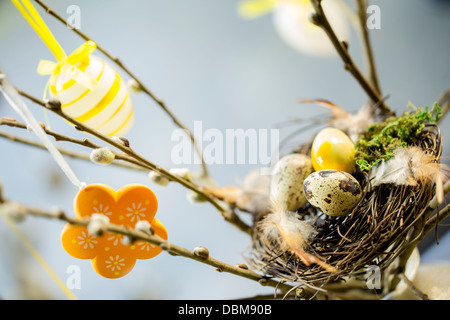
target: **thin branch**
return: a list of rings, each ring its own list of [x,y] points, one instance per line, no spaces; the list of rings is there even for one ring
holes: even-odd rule
[[[430,202],[428,207],[428,211],[431,213],[438,208],[439,204],[437,197],[438,196],[434,196],[432,200]],[[445,183],[443,188],[444,194],[445,195],[450,192],[450,180]]]
[[[367,62],[369,69],[369,78],[373,86],[377,93],[381,96],[381,90],[378,78],[373,51],[371,44],[368,30],[366,26],[367,16],[367,0],[356,0],[357,9],[359,18],[362,36]]]
[[[323,29],[329,38],[344,63],[345,69],[350,72],[370,98],[375,104],[378,104],[378,109],[385,115],[393,115],[394,113],[385,103],[382,97],[368,80],[363,75],[354,62],[348,51],[348,43],[340,41],[337,37],[325,14],[321,4],[322,0],[312,0],[312,3],[315,13],[311,18],[312,22]]]
[[[5,203],[6,200],[5,199],[3,196],[3,187],[1,183],[0,184],[0,205],[4,203]]]
[[[192,251],[167,241],[155,234],[147,233],[133,229],[127,226],[108,223],[104,225],[104,231],[123,235],[132,241],[144,241],[159,246],[162,250],[167,251],[170,255],[181,256],[214,267],[219,271],[229,273],[258,282],[264,286],[270,286],[285,291],[291,290],[291,286],[285,284],[263,276],[245,268],[223,262],[210,256],[201,256],[197,255]],[[74,225],[87,227],[90,221],[89,218],[78,219],[67,217],[64,212],[52,213],[39,209],[17,204],[20,211],[33,216],[59,220]],[[8,202],[0,195],[0,204]]]
[[[7,139],[13,142],[16,142],[35,147],[40,149],[47,150],[47,149],[43,144],[21,137],[15,135],[0,131],[0,137]],[[60,147],[57,147],[58,151],[62,154],[72,158],[80,159],[84,160],[91,161],[90,155],[83,153],[78,152]],[[141,167],[134,165],[129,165],[123,162],[113,161],[110,165],[118,166],[123,168],[142,171],[146,170]],[[115,159],[119,160],[120,156],[117,154]],[[4,124],[0,118],[0,125]]]
[[[245,301],[252,300],[272,300],[277,299],[275,295],[273,294],[267,294],[265,295],[255,295],[250,297],[246,297],[237,299],[235,300],[241,300]]]
[[[156,172],[164,176],[170,180],[178,183],[190,190],[192,190],[211,204],[219,211],[226,220],[235,226],[240,230],[250,235],[252,234],[252,228],[242,221],[236,213],[225,208],[213,197],[205,191],[202,187],[198,186],[191,181],[172,174],[172,173],[148,160],[136,152],[128,146],[126,146],[100,133],[92,128],[62,112],[59,102],[53,101],[45,102],[19,89],[16,89],[19,94],[33,102],[55,113],[59,116],[71,123],[79,130],[90,134],[116,148],[124,153],[120,155],[121,159],[141,166],[145,168]],[[60,139],[63,135],[59,135]]]
[[[443,209],[438,212],[440,213],[436,215],[429,219],[425,225],[424,232],[426,234],[433,230],[435,227],[435,226],[439,224],[450,215],[450,204],[449,204],[443,208]]]
[[[64,141],[83,146],[89,148],[96,149],[103,147],[94,143],[90,140],[86,138],[82,140],[67,136],[53,131],[43,127],[44,132],[55,139],[55,141]],[[119,165],[125,166],[133,169],[140,170],[148,170],[142,164],[135,160],[128,157],[124,154],[113,151],[116,160],[123,160],[133,164],[135,167],[128,166],[125,164],[113,163]],[[24,129],[28,129],[27,125],[14,119],[2,118],[0,120],[0,125],[4,125],[17,128]],[[11,140],[31,145],[42,148],[46,147],[38,143],[15,136],[4,133],[2,133],[2,136]],[[72,151],[65,150],[66,149],[58,149],[64,154],[69,156],[73,156],[77,157],[79,156]],[[80,154],[79,158],[84,158],[84,154],[82,157]]]
[[[442,113],[440,118],[438,121],[438,123],[445,117],[448,112],[450,108],[450,89],[447,89],[441,96],[438,101],[439,106],[442,108]]]
[[[55,132],[44,127],[43,128],[44,132],[49,135],[53,137],[56,141],[64,141],[83,146],[91,148],[99,148],[102,146],[97,145],[87,138],[82,140],[74,138]],[[26,124],[18,121],[14,119],[6,118],[1,118],[0,121],[0,125],[3,125],[27,130],[28,128]]]
[[[424,300],[429,300],[428,296],[417,288],[410,279],[409,280],[403,272],[401,275],[400,273],[400,277],[408,286],[414,293],[416,295],[421,299]]]
[[[137,76],[128,69],[119,58],[114,56],[101,46],[95,41],[86,34],[82,32],[77,28],[66,21],[63,17],[58,14],[47,5],[43,2],[39,0],[34,1],[43,8],[48,14],[52,16],[75,32],[80,37],[87,41],[94,41],[97,45],[97,49],[122,69],[126,73],[135,80],[141,90],[154,100],[161,108],[172,120],[178,127],[184,130],[188,134],[191,141],[201,161],[203,172],[204,177],[210,176],[205,162],[203,158],[202,152],[196,142],[193,134],[175,115],[166,105],[162,100],[158,98],[152,93],[148,87],[144,85],[142,81],[137,78]]]

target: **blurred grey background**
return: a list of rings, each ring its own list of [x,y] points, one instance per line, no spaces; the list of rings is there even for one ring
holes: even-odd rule
[[[308,56],[294,50],[284,43],[275,31],[271,14],[249,21],[242,19],[237,13],[238,0],[204,0],[128,1],[46,0],[50,6],[66,18],[68,5],[77,4],[81,10],[81,30],[123,61],[188,127],[193,128],[194,121],[202,120],[204,130],[214,128],[221,130],[242,128],[267,129],[281,127],[281,139],[298,128],[301,124],[287,126],[285,121],[319,116],[323,109],[309,105],[298,105],[297,100],[305,98],[322,98],[330,100],[349,111],[356,111],[366,100],[365,94],[349,73],[345,71],[339,57],[324,58]],[[450,8],[447,1],[407,0],[373,0],[381,9],[381,29],[370,31],[383,94],[389,94],[388,104],[400,113],[411,102],[418,107],[431,106],[450,85],[449,54]],[[123,278],[115,280],[104,279],[94,272],[88,260],[78,260],[71,257],[62,249],[59,239],[62,226],[61,222],[29,217],[19,227],[64,282],[68,276],[66,270],[71,264],[81,267],[81,288],[72,292],[81,299],[235,299],[274,292],[257,283],[225,273],[218,273],[211,267],[186,259],[163,253],[151,260],[138,261],[133,271]],[[220,214],[209,204],[191,204],[186,197],[186,190],[174,183],[164,188],[151,184],[146,173],[130,171],[115,167],[101,167],[88,161],[67,159],[81,181],[106,183],[117,189],[128,183],[143,183],[153,188],[159,200],[158,219],[163,222],[169,233],[169,241],[189,249],[200,245],[208,248],[213,257],[231,264],[244,263],[243,255],[250,245],[250,239],[221,218]],[[62,208],[72,216],[72,203],[77,190],[65,177],[47,152],[0,139],[0,177],[6,198],[48,210],[55,206]],[[41,59],[53,60],[52,55],[9,0],[0,0],[0,67],[14,85],[40,98],[48,78],[36,74],[36,67]],[[0,221],[0,297],[8,299],[27,299],[38,297],[65,299],[61,291],[24,248],[13,233]],[[134,128],[127,136],[135,150],[157,164],[169,168],[173,166],[170,156],[173,145],[171,135],[175,127],[168,117],[153,101],[143,94],[134,94],[133,99],[137,118]],[[211,165],[210,170],[219,185],[237,184],[255,165]],[[38,8],[44,19],[67,53],[84,43],[74,33]],[[421,250],[423,261],[450,260],[449,237],[441,236],[439,245],[434,242],[434,235]],[[85,137],[65,122],[49,114],[50,124],[53,130],[81,138]],[[350,51],[358,65],[365,68],[358,35],[353,31],[349,41]],[[450,146],[448,141],[450,121],[448,115],[441,127],[444,139],[444,156],[449,155]],[[0,98],[0,117],[18,117]],[[314,131],[307,131],[292,140],[289,147],[293,147],[309,139]],[[39,107],[28,103],[36,118],[44,122],[44,113]],[[31,132],[10,128],[0,129],[34,139]],[[89,151],[62,143],[58,145],[84,151]],[[438,229],[442,236],[449,226],[445,225]]]

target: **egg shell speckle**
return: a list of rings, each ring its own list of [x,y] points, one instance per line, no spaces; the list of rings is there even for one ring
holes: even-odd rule
[[[359,182],[350,174],[346,172],[334,170],[324,170],[314,172],[305,179],[303,185],[306,198],[309,203],[315,207],[319,208],[324,213],[331,216],[344,216],[350,213],[358,203],[362,195],[362,191]]]
[[[277,204],[281,206],[283,210],[294,211],[304,206],[307,202],[303,189],[303,183],[306,177],[314,171],[310,157],[302,154],[290,154],[283,157],[273,166],[270,187],[270,193],[271,197]]]

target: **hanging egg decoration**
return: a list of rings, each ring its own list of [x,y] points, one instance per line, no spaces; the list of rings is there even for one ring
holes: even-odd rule
[[[314,139],[311,149],[311,158],[313,166],[316,171],[325,170],[329,169],[343,171],[347,172],[351,174],[355,171],[356,165],[354,157],[355,151],[354,143],[351,140],[343,131],[335,128],[325,128],[318,133]]]
[[[117,72],[110,66],[102,60],[94,55],[90,55],[78,63],[73,67],[84,72],[85,76],[95,80],[93,85],[86,84],[79,80],[72,78],[66,73],[59,70],[54,70],[51,76],[49,89],[52,96],[57,98],[61,103],[62,111],[73,118],[83,123],[108,136],[121,136],[128,132],[134,121],[134,115],[132,102],[126,85]],[[92,43],[88,45],[96,45]]]
[[[52,98],[55,98],[61,102],[62,112],[107,136],[122,136],[130,130],[134,121],[134,114],[132,102],[126,85],[117,72],[103,60],[92,54],[97,46],[93,41],[87,41],[68,56],[66,54],[29,0],[11,0],[14,4],[53,53],[57,61],[55,62],[44,60],[39,62],[38,73],[42,75],[51,75],[44,93],[44,98],[48,89]]]

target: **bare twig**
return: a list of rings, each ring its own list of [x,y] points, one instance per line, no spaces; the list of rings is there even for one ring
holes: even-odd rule
[[[414,293],[416,295],[421,299],[424,300],[429,300],[428,296],[417,288],[410,279],[409,280],[403,272],[400,276],[400,277],[408,286]]]
[[[45,146],[35,141],[4,132],[0,132],[0,137],[16,142],[31,146],[45,150],[47,150]],[[60,147],[57,147],[58,151],[62,154],[72,158],[74,158],[91,161],[90,155],[84,153],[78,152]],[[122,162],[115,161],[110,164],[116,166],[128,169],[143,171],[143,170],[148,171],[143,168],[135,165],[129,165]],[[115,152],[115,159],[120,160],[120,156]],[[0,125],[4,124],[0,118]]]
[[[433,230],[437,224],[439,224],[450,215],[450,204],[446,206],[441,210],[440,209],[439,214],[436,215],[429,219],[426,224],[424,229],[424,233],[426,234]]]
[[[0,205],[4,203],[5,201],[4,197],[3,196],[3,187],[1,183],[0,184]]]
[[[79,145],[89,148],[94,149],[103,147],[97,144],[86,138],[82,140],[67,136],[53,131],[43,127],[44,132],[50,136],[51,136],[57,141],[63,141],[68,142]],[[132,163],[135,167],[128,166],[125,164],[121,164],[114,162],[114,164],[123,166],[135,169],[143,170],[147,170],[144,166],[135,160],[128,157],[124,154],[113,151],[116,160],[123,160]],[[5,133],[2,133],[1,136],[2,136],[16,142],[25,143],[36,147],[45,148],[45,146],[35,142]],[[0,120],[0,125],[4,125],[17,128],[23,129],[27,129],[27,125],[14,119],[2,118]],[[86,156],[79,154],[77,154],[72,151],[67,150],[59,148],[62,153],[73,157],[77,157],[82,159]]]
[[[366,26],[367,16],[367,0],[356,0],[357,9],[359,18],[362,36],[365,51],[369,70],[369,78],[373,86],[377,93],[381,96],[381,90],[378,78],[373,51],[371,44],[369,35],[368,30]]]
[[[447,89],[442,95],[439,99],[438,102],[439,105],[442,109],[442,113],[440,118],[438,121],[438,123],[445,117],[450,108],[450,89]]]
[[[434,196],[432,200],[430,202],[428,207],[428,211],[432,212],[438,208],[439,204],[437,197],[438,196]],[[444,195],[445,195],[450,192],[450,181],[447,181],[444,185],[443,190],[444,188]]]
[[[321,4],[322,0],[311,0],[315,11],[311,18],[312,22],[323,29],[329,38],[344,63],[345,69],[350,72],[370,98],[375,104],[378,104],[378,109],[385,115],[393,115],[394,113],[384,102],[382,97],[368,80],[363,75],[354,62],[348,51],[348,43],[340,41],[337,37],[325,14]]]
[[[53,131],[46,128],[43,128],[45,133],[51,136],[56,140],[54,141],[64,141],[80,145],[91,148],[99,148],[102,146],[97,145],[87,138],[82,140],[70,137]],[[0,121],[0,125],[1,125],[18,128],[23,129],[28,129],[27,125],[14,119],[6,118],[1,118]]]
[[[203,175],[206,177],[209,176],[208,168],[203,158],[202,152],[196,142],[193,134],[175,115],[166,105],[164,101],[156,97],[154,93],[150,91],[148,87],[144,85],[142,81],[137,78],[137,76],[128,69],[119,58],[112,55],[108,51],[98,44],[98,42],[94,41],[97,45],[97,49],[101,52],[112,61],[117,64],[120,68],[132,78],[136,81],[141,90],[154,100],[159,106],[172,120],[178,127],[182,129],[188,134],[191,141],[201,161],[203,171]],[[89,36],[73,26],[69,23],[62,17],[53,10],[46,4],[39,0],[34,1],[43,8],[47,13],[55,18],[62,23],[67,26],[83,39],[87,41],[92,40]]]

